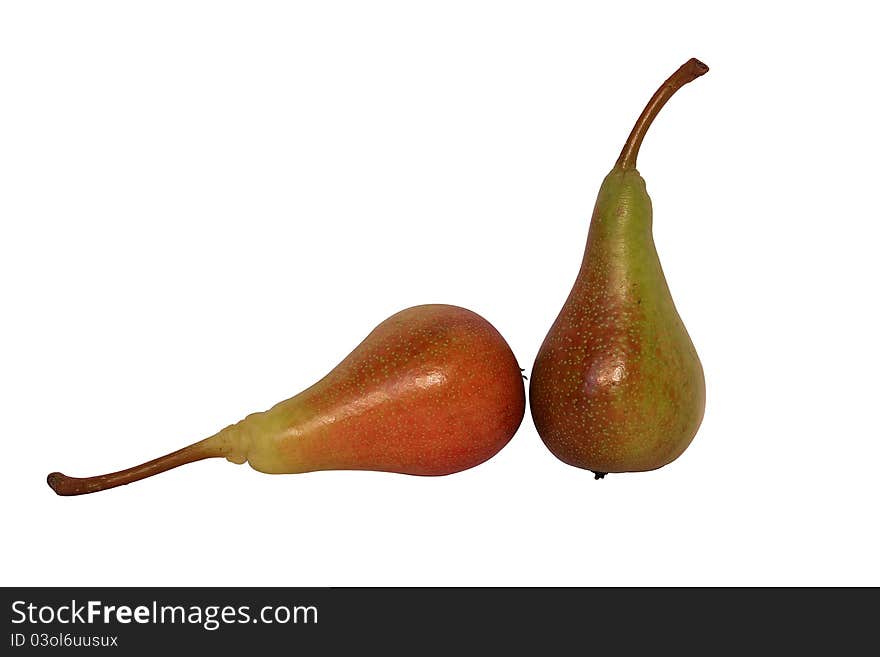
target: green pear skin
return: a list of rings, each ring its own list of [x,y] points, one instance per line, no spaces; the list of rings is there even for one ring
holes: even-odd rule
[[[652,206],[644,180],[634,166],[642,138],[659,110],[677,89],[709,70],[701,61],[690,60],[662,85],[640,117],[618,161],[602,183],[592,217],[581,268],[565,304],[541,346],[531,374],[529,403],[537,431],[551,452],[567,464],[593,471],[599,478],[607,473],[646,471],[662,467],[679,457],[692,441],[702,421],[705,405],[705,386],[703,370],[697,352],[676,309],[655,248],[652,232]]]

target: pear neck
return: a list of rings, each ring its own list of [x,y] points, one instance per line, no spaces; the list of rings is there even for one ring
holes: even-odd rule
[[[634,170],[641,145],[648,130],[659,112],[668,101],[680,88],[709,71],[708,66],[693,57],[685,63],[662,84],[650,99],[635,124],[622,150],[615,167],[624,170]]]
[[[630,239],[639,240],[644,236],[650,239],[652,219],[651,201],[643,178],[636,170],[624,170],[615,166],[604,180],[599,192],[590,231],[606,237],[628,235]]]

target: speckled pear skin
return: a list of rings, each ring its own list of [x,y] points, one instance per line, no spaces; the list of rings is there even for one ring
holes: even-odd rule
[[[690,445],[702,420],[705,404],[705,384],[701,363],[669,292],[652,237],[652,205],[642,178],[637,171],[615,169],[604,179],[594,211],[581,267],[570,295],[541,346],[531,374],[529,396],[531,412],[539,435],[550,450],[563,462],[599,473],[642,471],[659,468],[677,458]]]
[[[521,371],[506,341],[488,321],[466,309],[447,305],[425,305],[403,310],[383,322],[347,357],[318,383],[266,412],[247,418],[241,427],[241,453],[255,469],[269,473],[293,473],[320,470],[374,470],[420,475],[445,475],[474,467],[496,454],[511,439],[521,423],[525,409],[525,389]]]
[[[434,304],[408,308],[383,321],[338,366],[311,387],[264,412],[255,413],[209,437],[154,460],[117,472],[85,478],[70,477],[59,472],[48,474],[47,483],[60,496],[75,496],[122,486],[201,459],[221,457],[238,464],[248,462],[254,469],[270,474],[299,473],[322,470],[374,470],[416,475],[445,475],[471,468],[489,459],[508,443],[522,422],[525,409],[525,393],[522,372],[507,342],[490,323],[472,311],[455,306]]]
[[[677,69],[655,92],[636,121],[616,163],[600,188],[579,273],[565,304],[541,346],[532,371],[530,385],[530,407],[537,431],[551,452],[568,464],[593,471],[598,479],[611,472],[637,472],[657,469],[677,459],[691,443],[702,421],[705,407],[705,381],[699,357],[676,309],[656,252],[652,231],[653,208],[636,162],[644,137],[660,110],[679,89],[709,71],[705,64],[693,57]]]

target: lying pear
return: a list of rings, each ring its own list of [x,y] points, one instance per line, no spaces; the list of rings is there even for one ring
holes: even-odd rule
[[[537,431],[551,452],[566,463],[593,471],[598,479],[610,472],[646,471],[662,467],[681,455],[694,438],[703,417],[705,402],[704,374],[697,353],[672,300],[652,237],[652,206],[642,177],[636,169],[636,159],[645,134],[660,109],[679,88],[709,71],[703,63],[692,58],[676,71],[655,93],[636,123],[616,163],[601,186],[592,217],[584,257],[572,291],[539,350],[530,381],[530,407]]]
[[[264,412],[252,414],[214,435],[175,452],[127,470],[88,478],[72,478],[57,472],[48,475],[48,483],[58,495],[80,495],[124,485],[197,460],[221,456],[236,464],[247,463],[263,473],[300,473],[322,470],[374,470],[419,475],[443,475],[465,470],[486,461],[506,445],[520,425],[525,410],[525,393],[521,370],[506,341],[490,323],[470,310],[448,305],[425,305],[405,309],[384,321],[328,375],[299,394]]]

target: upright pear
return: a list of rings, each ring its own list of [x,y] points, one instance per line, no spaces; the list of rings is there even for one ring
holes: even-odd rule
[[[524,415],[525,393],[522,372],[506,341],[488,321],[467,309],[448,305],[424,305],[403,310],[381,323],[328,375],[304,391],[266,411],[252,414],[214,435],[175,452],[127,470],[88,478],[72,478],[57,472],[48,475],[48,483],[58,495],[76,495],[95,492],[127,484],[193,461],[222,456],[237,465],[246,462],[263,473],[301,473],[320,470],[375,470],[417,475],[445,475],[476,466],[496,454],[513,437]]]
[[[702,420],[705,404],[705,384],[701,362],[672,300],[652,236],[652,205],[643,179],[636,168],[636,161],[645,133],[662,107],[679,88],[707,72],[709,67],[693,58],[678,69],[654,94],[636,123],[616,163],[601,186],[592,217],[585,252],[576,281],[562,309],[539,350],[530,380],[530,407],[537,431],[552,453],[568,464],[593,471],[599,479],[607,473],[645,471],[660,468],[680,456],[692,441]]]

